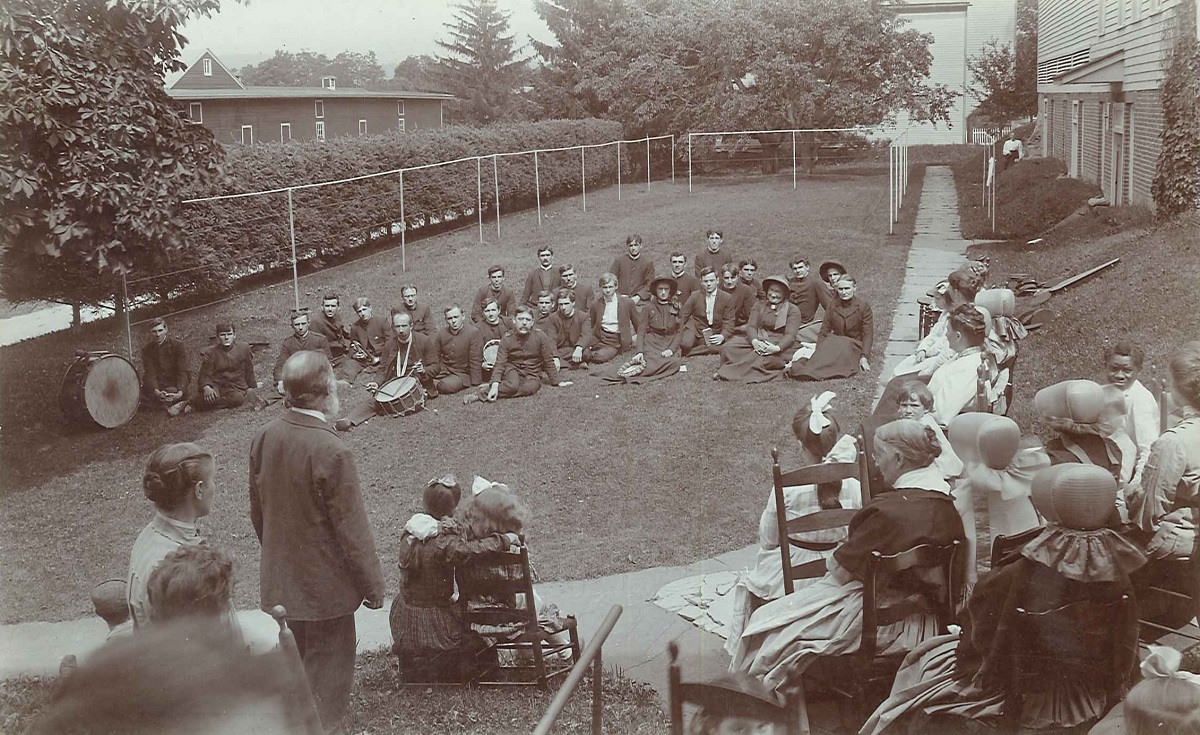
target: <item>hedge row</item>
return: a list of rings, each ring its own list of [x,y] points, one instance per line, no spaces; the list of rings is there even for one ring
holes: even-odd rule
[[[239,146],[228,149],[224,170],[226,177],[219,190],[191,193],[192,198],[275,189],[496,153],[607,143],[622,138],[620,123],[592,119],[551,121],[472,128],[460,127],[277,145]],[[213,293],[230,289],[235,278],[291,267],[287,193],[182,205],[188,248],[179,260],[158,269],[162,272],[192,267],[188,273],[148,280],[138,291],[164,298]],[[337,258],[350,249],[399,237],[401,204],[398,174],[294,191],[292,203],[298,258],[314,268]],[[435,229],[463,216],[475,216],[478,180],[475,160],[404,173],[403,204],[408,237],[424,228]],[[498,185],[501,214],[532,206],[537,198],[533,155],[498,157],[494,179],[492,159],[482,160],[482,198],[485,216],[493,216]],[[576,150],[539,154],[537,164],[542,201],[580,192],[580,153]],[[588,187],[608,186],[615,182],[617,161],[615,145],[586,151]],[[644,175],[645,148],[636,144],[624,147],[621,164],[624,176]],[[670,168],[668,140],[664,146],[652,146],[653,165],[661,171]]]

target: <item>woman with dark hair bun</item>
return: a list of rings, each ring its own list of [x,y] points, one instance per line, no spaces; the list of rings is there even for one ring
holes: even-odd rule
[[[847,530],[847,537],[827,560],[827,574],[814,583],[761,607],[753,613],[734,649],[731,670],[747,671],[778,690],[802,673],[817,656],[846,654],[857,650],[862,638],[863,585],[871,552],[893,554],[920,544],[942,545],[965,540],[963,526],[950,494],[950,488],[934,464],[942,450],[935,431],[915,420],[901,419],[876,429],[872,450],[877,467],[890,491],[876,496],[855,514]],[[915,614],[879,630],[879,654],[890,655],[907,651],[938,633],[934,616]],[[922,589],[931,582],[910,569],[879,581],[881,590],[904,597]]]
[[[972,304],[960,304],[949,313],[947,327],[947,343],[955,355],[934,372],[929,381],[929,389],[933,396],[933,414],[940,425],[945,426],[950,420],[969,407],[975,399],[977,390],[979,365],[988,364],[989,379],[994,380],[998,371],[994,360],[984,348],[988,325],[988,321],[983,312]]]
[[[196,525],[199,519],[209,514],[218,489],[215,480],[216,465],[212,455],[193,442],[162,445],[148,459],[143,478],[143,493],[155,506],[155,516],[139,535],[132,548],[128,574],[128,600],[133,625],[136,629],[151,620],[147,583],[152,572],[167,555],[181,546],[204,543]]]

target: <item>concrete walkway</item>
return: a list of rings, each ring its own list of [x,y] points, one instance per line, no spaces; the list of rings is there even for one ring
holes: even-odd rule
[[[875,397],[882,393],[883,387],[892,370],[903,358],[913,353],[918,342],[918,299],[965,261],[966,249],[974,242],[962,238],[953,176],[949,166],[931,166],[926,169],[917,209],[914,235],[906,267],[905,278],[896,308],[892,330],[885,348],[883,362],[879,370],[880,382]]]

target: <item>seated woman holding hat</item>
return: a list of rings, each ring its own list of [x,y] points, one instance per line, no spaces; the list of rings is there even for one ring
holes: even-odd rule
[[[1130,575],[1146,562],[1139,549],[1107,525],[1119,489],[1110,474],[1094,466],[1064,465],[1039,471],[1032,483],[1032,502],[1047,520],[1044,530],[1007,563],[982,575],[970,597],[959,630],[927,641],[908,655],[895,678],[890,697],[879,706],[860,731],[860,735],[875,735],[882,732],[930,732],[929,716],[946,716],[976,720],[1003,716],[1011,674],[1014,621],[1018,608],[1039,612],[1086,600],[1105,605],[1133,592]],[[1021,725],[1032,729],[1069,728],[1100,718],[1105,712],[1108,683],[1103,676],[1025,694]],[[1137,618],[1131,604],[1122,619],[1112,620],[1115,658],[1097,662],[1097,666],[1129,671],[1137,659]],[[1058,639],[1044,641],[1047,660],[1087,655],[1082,640]]]
[[[787,372],[790,377],[801,380],[821,380],[850,377],[860,370],[866,371],[870,369],[870,357],[873,345],[873,315],[870,305],[857,296],[857,283],[853,276],[847,274],[839,277],[834,287],[837,296],[828,306],[812,357],[795,359]]]
[[[912,355],[905,358],[894,368],[892,376],[931,376],[936,369],[954,357],[955,351],[950,348],[947,339],[950,312],[957,306],[964,303],[975,303],[976,295],[983,286],[982,277],[973,269],[963,266],[951,273],[944,284],[940,284],[930,297],[941,313],[937,321],[926,336],[918,344]]]
[[[763,286],[766,291],[766,300],[754,302],[745,329],[745,335],[733,338],[721,350],[721,364],[713,379],[750,383],[765,382],[783,374],[790,351],[794,344],[801,322],[800,309],[788,300],[790,288],[785,278],[771,276],[764,279]]]
[[[726,649],[733,654],[746,622],[758,604],[783,597],[784,589],[775,497],[772,487],[759,522],[758,531],[759,547],[754,568],[740,579],[734,590],[734,609],[727,628]],[[840,428],[836,418],[828,413],[835,393],[827,391],[803,404],[792,420],[793,431],[801,446],[804,463],[852,463],[858,460],[858,448],[853,436],[847,435],[839,439]],[[784,487],[785,514],[789,520],[836,508],[856,509],[862,507],[861,482],[855,477],[837,483]],[[828,544],[828,550],[820,551],[789,544],[790,563],[794,567],[819,560],[827,560],[836,545],[846,538],[844,527],[797,534],[793,538],[813,544]],[[819,578],[794,580],[797,589]]]
[[[658,276],[651,283],[651,298],[644,306],[639,317],[633,358],[621,366],[611,365],[596,372],[605,382],[639,384],[671,376],[678,372],[682,364],[680,348],[683,324],[675,279],[667,276]]]
[[[851,519],[846,538],[827,560],[827,573],[816,582],[755,610],[734,648],[731,667],[761,678],[777,690],[808,667],[817,656],[846,654],[857,650],[862,638],[863,582],[872,552],[892,554],[923,544],[943,545],[964,539],[963,528],[947,484],[933,464],[941,450],[935,432],[912,419],[902,419],[876,429],[872,448],[875,462],[886,483],[895,489],[876,496]],[[885,655],[908,651],[937,632],[935,617],[917,613],[879,630],[879,653]],[[903,597],[931,583],[917,570],[906,570],[880,582],[881,588]],[[961,580],[961,570],[953,576]]]

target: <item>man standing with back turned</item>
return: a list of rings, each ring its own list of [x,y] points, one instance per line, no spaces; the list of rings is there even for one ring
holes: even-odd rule
[[[361,603],[374,610],[382,607],[385,589],[381,566],[363,503],[355,462],[350,449],[326,422],[340,411],[336,382],[329,360],[319,352],[303,351],[290,356],[282,368],[282,378],[290,409],[259,430],[251,445],[249,468],[250,517],[261,545],[260,574],[260,608],[267,612],[275,605],[284,605],[325,733],[341,733],[340,724],[348,706],[353,681],[357,638],[353,615]]]

